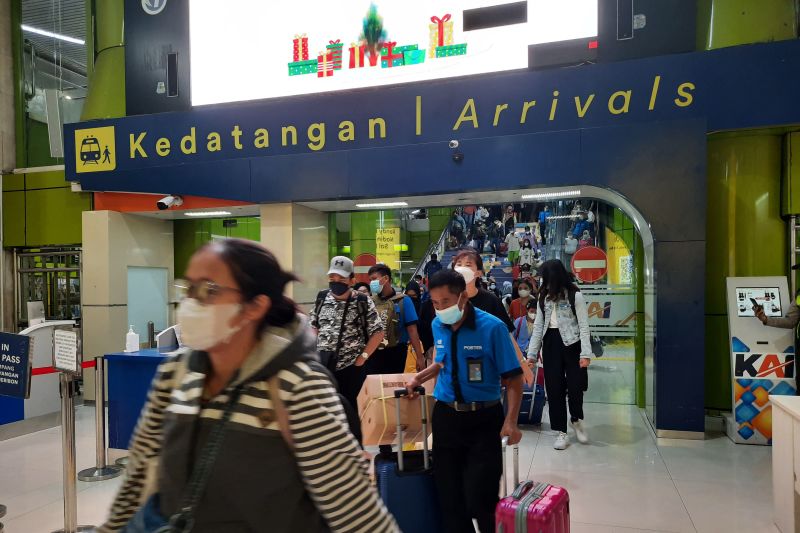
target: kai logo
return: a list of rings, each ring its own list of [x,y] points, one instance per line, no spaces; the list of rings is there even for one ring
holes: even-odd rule
[[[606,302],[602,305],[598,302],[591,302],[588,307],[588,314],[589,318],[607,319],[610,318],[611,312],[611,302]]]
[[[735,365],[734,372],[736,377],[749,378],[786,379],[794,378],[795,374],[794,369],[794,354],[767,354],[735,353]]]
[[[115,131],[113,126],[75,130],[75,151],[76,173],[81,173],[111,171],[116,169]]]

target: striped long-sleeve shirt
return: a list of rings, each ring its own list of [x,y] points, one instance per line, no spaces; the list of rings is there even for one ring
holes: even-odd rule
[[[308,348],[315,342],[307,334],[305,324],[300,322],[290,330],[271,330],[248,358],[231,385],[207,403],[201,400],[209,365],[207,355],[195,351],[171,358],[160,366],[131,443],[128,476],[114,502],[109,519],[99,531],[109,533],[121,530],[153,491],[159,494],[162,515],[169,516],[180,507],[191,471],[215,422],[221,417],[233,388],[239,386],[242,392],[226,429],[222,447],[196,512],[193,533],[214,532],[237,533],[241,531],[299,532],[332,531],[336,532],[393,533],[400,530],[370,484],[367,465],[356,442],[348,430],[344,410],[327,374],[311,361]],[[288,446],[281,435],[270,396],[268,377],[277,374],[281,401],[287,412],[293,447]]]

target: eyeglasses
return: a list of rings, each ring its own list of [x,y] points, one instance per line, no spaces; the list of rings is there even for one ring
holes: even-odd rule
[[[185,298],[192,298],[197,300],[201,303],[207,303],[214,299],[217,295],[227,291],[236,292],[242,292],[238,289],[219,285],[214,282],[206,280],[195,282],[191,282],[187,280],[178,280],[174,282],[175,296],[179,301]]]

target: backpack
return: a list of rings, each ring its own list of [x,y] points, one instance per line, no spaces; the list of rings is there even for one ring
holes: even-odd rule
[[[359,320],[363,334],[365,345],[369,340],[368,325],[367,321],[368,307],[368,298],[366,295],[356,292],[356,301]],[[319,311],[327,296],[330,291],[331,290],[328,289],[318,292],[315,303],[315,311],[314,315],[319,319]]]
[[[397,294],[391,298],[384,300],[377,296],[373,298],[379,316],[383,317],[383,313],[386,312],[385,325],[385,333],[384,346],[388,348],[395,347],[399,342],[401,336],[400,325],[401,317],[403,317],[403,303],[405,298],[405,294]]]

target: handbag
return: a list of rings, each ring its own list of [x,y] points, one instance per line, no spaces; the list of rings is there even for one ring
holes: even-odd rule
[[[159,509],[159,494],[152,495],[130,520],[120,533],[187,533],[191,531],[194,525],[194,515],[196,507],[206,487],[224,439],[224,429],[232,416],[234,408],[242,392],[242,384],[232,391],[222,416],[216,423],[209,436],[208,441],[201,452],[200,457],[193,470],[184,496],[179,511],[167,519],[161,513]]]
[[[602,341],[598,336],[592,335],[590,338],[591,349],[593,354],[597,357],[602,357],[604,353],[604,345]]]

